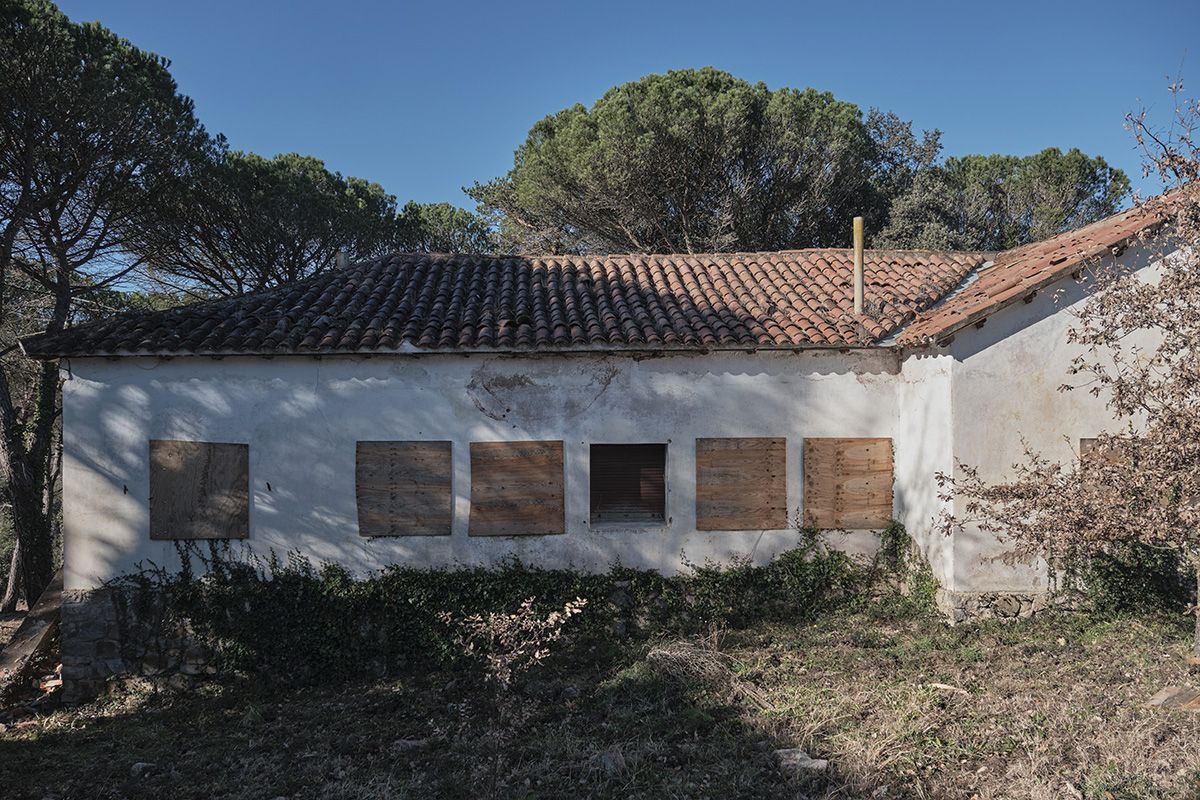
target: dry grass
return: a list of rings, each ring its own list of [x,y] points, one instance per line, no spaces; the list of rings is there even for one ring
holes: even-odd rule
[[[1189,634],[1183,621],[1056,618],[952,631],[929,619],[895,619],[880,611],[830,615],[818,624],[761,626],[690,640],[611,648],[574,642],[523,691],[532,713],[528,728],[508,746],[497,794],[504,797],[1073,798],[1200,798],[1200,715],[1141,708],[1143,701],[1164,685],[1197,682],[1182,664]],[[28,719],[0,734],[0,769],[6,798],[269,798],[480,797],[471,777],[484,719],[459,732],[462,715],[470,713],[474,682],[461,675],[413,675],[401,681],[279,694],[234,685],[212,686],[192,697],[161,695],[136,682],[91,705]],[[780,772],[771,751],[796,746],[831,762],[827,773],[807,778]],[[157,765],[141,778],[129,774],[136,761]]]
[[[798,744],[829,757],[836,766],[836,784],[830,795],[855,797],[888,786],[889,793],[915,797],[1042,798],[1200,797],[1200,715],[1141,708],[1145,700],[1165,685],[1196,682],[1182,661],[1187,644],[1185,627],[1162,622],[1149,625],[1133,620],[1100,622],[1070,617],[975,629],[941,630],[923,624],[886,627],[870,625],[808,632],[796,638],[791,631],[749,632],[732,652],[752,665]]]

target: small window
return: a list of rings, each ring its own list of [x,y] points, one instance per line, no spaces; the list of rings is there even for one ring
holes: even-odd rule
[[[1092,463],[1106,462],[1110,464],[1122,464],[1129,456],[1120,451],[1120,438],[1113,439],[1108,447],[1102,447],[1099,438],[1081,438],[1079,442],[1080,462]]]
[[[615,522],[660,523],[665,521],[665,478],[666,444],[592,444],[590,450],[590,474],[591,522],[596,523]]]
[[[248,444],[169,440],[150,440],[149,445],[150,467],[150,539],[239,539],[248,537],[249,493]]]

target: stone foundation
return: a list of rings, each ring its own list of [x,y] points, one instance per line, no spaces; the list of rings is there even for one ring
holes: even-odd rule
[[[954,592],[939,588],[936,595],[937,607],[952,625],[978,620],[993,619],[1014,619],[1027,618],[1056,605],[1050,592]]]
[[[111,678],[126,675],[139,675],[179,688],[189,685],[198,676],[215,674],[210,652],[188,637],[187,632],[164,622],[161,603],[143,597],[136,607],[123,601],[110,587],[94,590],[64,592],[61,622],[63,701],[69,705],[95,698]]]
[[[88,591],[78,590],[64,591],[61,612],[61,633],[63,701],[69,704],[78,703],[97,696],[111,676],[126,674],[130,671],[123,653],[121,628],[112,592],[106,588]]]

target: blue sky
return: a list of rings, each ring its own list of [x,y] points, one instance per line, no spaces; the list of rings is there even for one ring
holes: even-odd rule
[[[291,151],[319,156],[333,169],[377,181],[399,198],[472,205],[460,187],[506,172],[514,150],[535,120],[577,101],[591,105],[608,87],[655,71],[710,65],[770,86],[815,87],[862,106],[892,110],[923,128],[941,127],[947,155],[981,152],[1031,153],[1049,146],[1077,147],[1102,156],[1140,181],[1140,159],[1123,124],[1124,113],[1145,106],[1166,122],[1171,109],[1167,78],[1190,78],[1200,89],[1200,47],[1188,52],[1200,31],[1200,0],[1164,0],[1143,11],[1125,2],[1030,2],[820,3],[706,2],[575,2],[318,2],[111,0],[63,0],[59,6],[75,20],[97,19],[137,45],[171,58],[173,74],[209,129],[225,133],[233,147],[269,155]]]

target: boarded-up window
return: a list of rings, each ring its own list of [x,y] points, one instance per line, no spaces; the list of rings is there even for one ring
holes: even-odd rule
[[[612,522],[652,523],[665,521],[665,478],[666,444],[593,444],[590,448],[590,477],[591,521],[595,523]]]
[[[562,441],[524,441],[520,442],[475,442],[470,444],[471,466],[471,505],[469,534],[475,536],[506,536],[560,534],[565,532],[563,460]]]
[[[363,536],[446,535],[451,533],[452,509],[452,480],[451,441],[359,441],[356,450],[356,487],[359,533]]]
[[[807,526],[823,529],[875,529],[887,527],[892,517],[893,489],[892,443],[889,438],[807,438],[804,447],[804,521]]]
[[[1107,447],[1102,447],[1098,438],[1080,438],[1080,461],[1096,463],[1096,458],[1111,464],[1122,464],[1128,457],[1127,453],[1122,452],[1118,444],[1119,439],[1113,440],[1113,446]]]
[[[786,440],[782,438],[698,438],[696,442],[696,510],[698,530],[740,530],[781,529],[787,527]]]
[[[249,476],[247,444],[168,440],[151,440],[149,444],[150,466],[150,535],[152,539],[224,539],[247,538],[249,530]]]

